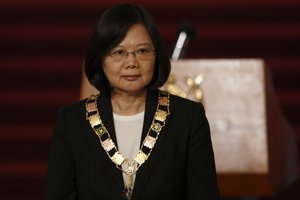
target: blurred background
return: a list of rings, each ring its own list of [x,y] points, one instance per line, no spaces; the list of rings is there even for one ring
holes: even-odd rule
[[[52,130],[57,110],[61,106],[78,101],[79,97],[83,61],[89,37],[99,16],[110,6],[124,1],[113,0],[107,1],[96,0],[0,0],[0,86],[1,90],[0,117],[0,200],[40,200],[44,199],[48,152]],[[149,0],[130,1],[142,4],[151,12],[158,24],[171,56],[177,37],[177,27],[184,22],[189,22],[195,25],[197,32],[195,37],[190,44],[184,58],[263,58],[271,71],[276,94],[281,108],[292,127],[297,141],[299,153],[300,133],[300,1],[294,0],[221,0],[217,1],[209,0],[184,0],[180,1],[170,0],[159,1]],[[285,190],[276,195],[269,197],[257,197],[261,200],[300,200],[300,181],[298,180]],[[234,196],[222,198],[227,200],[240,199]]]

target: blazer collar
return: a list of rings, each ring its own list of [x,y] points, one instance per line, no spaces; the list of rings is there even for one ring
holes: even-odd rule
[[[109,133],[111,138],[114,142],[117,146],[118,145],[117,143],[115,131],[113,118],[111,101],[110,94],[105,92],[101,92],[99,97],[98,100],[98,105],[99,113],[101,117],[103,123],[107,129]],[[117,188],[116,189],[121,193],[123,192],[124,186],[122,174],[122,171],[116,168],[115,164],[111,161],[106,153],[103,159],[105,159],[104,163],[107,169],[106,171],[109,173],[109,177],[111,177],[113,184],[114,182]],[[101,145],[99,147],[103,149],[103,153],[105,151],[102,147]]]
[[[133,199],[137,199],[137,198],[142,191],[146,186],[148,180],[152,172],[153,167],[156,161],[157,156],[165,134],[167,127],[169,118],[167,118],[166,124],[164,128],[163,128],[149,157],[143,164],[139,169],[137,172],[133,191],[132,198]],[[154,91],[148,91],[147,99],[146,102],[145,113],[143,129],[141,142],[144,142],[143,141],[146,136],[151,125],[157,108],[158,100],[158,90]]]
[[[134,187],[132,197],[134,200],[138,196],[145,186],[150,175],[156,159],[161,144],[163,139],[165,130],[168,123],[166,125],[162,130],[158,139],[153,149],[151,154],[147,160],[139,169],[136,174]],[[98,99],[98,106],[101,117],[104,124],[109,132],[112,139],[117,146],[117,143],[115,131],[113,118],[111,101],[110,94],[108,93],[101,92],[100,96]],[[146,101],[145,112],[141,142],[142,143],[147,134],[150,127],[156,111],[158,102],[158,89],[153,91],[148,91]],[[115,183],[120,191],[124,191],[124,184],[121,170],[117,169],[111,160],[110,162],[106,162],[107,170]]]

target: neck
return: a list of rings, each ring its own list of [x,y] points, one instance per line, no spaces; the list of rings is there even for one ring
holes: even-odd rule
[[[137,94],[133,94],[125,93],[117,91],[113,91],[111,95],[112,106],[113,112],[119,115],[133,115],[141,112],[144,111],[145,107],[146,99],[147,92],[145,91],[141,93]]]

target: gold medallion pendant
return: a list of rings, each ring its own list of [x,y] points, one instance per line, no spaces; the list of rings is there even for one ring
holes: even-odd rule
[[[102,122],[100,115],[100,110],[97,105],[97,100],[100,94],[91,96],[87,99],[86,104],[86,117],[95,133],[98,137],[101,145],[112,162],[116,164],[116,167],[122,171],[127,175],[128,179],[124,190],[123,195],[127,200],[131,200],[134,184],[134,177],[140,166],[147,160],[151,153],[155,145],[161,131],[165,125],[167,117],[170,115],[169,107],[170,101],[170,94],[167,92],[159,90],[159,94],[157,108],[151,125],[138,153],[134,157],[133,159],[129,159],[125,157],[118,151],[117,147],[111,138],[109,133],[106,128]]]

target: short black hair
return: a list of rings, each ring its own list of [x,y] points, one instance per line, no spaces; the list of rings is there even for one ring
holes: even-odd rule
[[[140,24],[144,25],[155,47],[156,56],[155,67],[153,77],[147,88],[148,90],[156,89],[163,85],[168,78],[171,67],[169,57],[157,26],[154,20],[149,12],[145,10],[142,6],[133,4],[120,4],[112,7],[105,12],[103,14],[98,21],[95,29],[91,37],[88,47],[85,60],[85,73],[90,83],[100,91],[110,91],[111,89],[109,82],[105,75],[102,66],[104,56],[120,43],[124,38],[131,27],[136,24]]]

